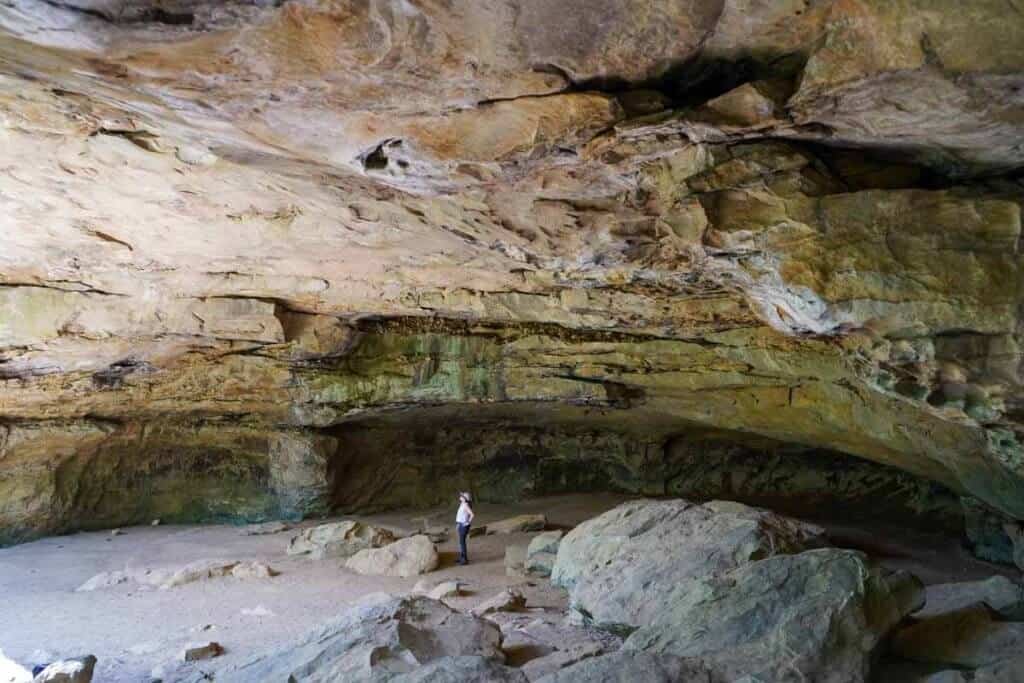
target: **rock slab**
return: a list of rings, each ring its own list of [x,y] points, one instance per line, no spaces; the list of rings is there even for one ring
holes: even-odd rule
[[[371,575],[408,577],[426,573],[435,569],[438,565],[439,559],[435,546],[427,536],[418,534],[395,542],[383,547],[361,550],[348,559],[345,565],[348,569],[360,574]]]

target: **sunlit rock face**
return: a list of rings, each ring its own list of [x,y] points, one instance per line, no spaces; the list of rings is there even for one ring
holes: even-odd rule
[[[342,509],[436,502],[467,486],[484,499],[599,488],[700,497],[678,472],[765,453],[794,453],[793,479],[841,453],[881,464],[945,486],[933,501],[924,483],[895,483],[923,509],[966,494],[1011,517],[1024,519],[1024,451],[1021,447],[1020,242],[1024,135],[1024,18],[1005,2],[794,1],[598,2],[417,0],[200,2],[191,0],[14,0],[0,6],[0,534],[6,542],[66,529],[145,520],[298,517]],[[753,466],[758,487],[801,491]],[[846,487],[864,502],[882,495],[869,484]]]

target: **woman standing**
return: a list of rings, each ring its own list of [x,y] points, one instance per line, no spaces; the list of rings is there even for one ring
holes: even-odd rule
[[[458,495],[460,503],[456,517],[456,523],[460,547],[460,554],[457,564],[464,565],[468,564],[468,559],[467,546],[466,542],[474,515],[471,505],[471,494],[468,492],[463,492]]]

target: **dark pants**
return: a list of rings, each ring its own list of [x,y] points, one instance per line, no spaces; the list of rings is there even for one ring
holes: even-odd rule
[[[460,553],[459,562],[468,562],[467,546],[466,542],[470,528],[469,524],[457,524],[457,528],[460,548]]]

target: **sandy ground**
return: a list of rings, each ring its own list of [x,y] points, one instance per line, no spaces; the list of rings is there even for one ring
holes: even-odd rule
[[[408,592],[419,578],[364,577],[343,570],[339,560],[316,560],[284,554],[293,531],[261,536],[243,536],[238,526],[167,526],[125,528],[122,535],[94,532],[51,538],[0,550],[0,650],[23,665],[89,653],[99,657],[95,680],[100,683],[149,681],[153,667],[174,663],[187,642],[216,640],[228,650],[225,655],[201,666],[208,670],[229,666],[276,647],[333,616],[344,606],[371,592]],[[860,548],[891,567],[911,570],[927,583],[984,578],[1008,570],[975,560],[950,537],[900,529],[826,523],[837,545]],[[202,581],[163,591],[126,583],[88,593],[74,590],[97,573],[126,568],[180,566],[200,559],[262,560],[282,574],[271,579],[219,579]],[[440,547],[442,566],[429,577],[436,579],[459,578],[467,584],[470,594],[449,603],[458,609],[469,608],[508,585],[523,584],[524,579],[505,576],[503,560],[506,545],[527,543],[532,534],[482,536],[470,540],[471,565],[457,567],[455,534]],[[478,524],[526,512],[545,512],[551,525],[569,527],[620,503],[626,496],[588,494],[542,498],[511,505],[476,505]],[[449,509],[362,516],[357,518],[411,530],[417,517],[430,513],[438,524],[454,519],[455,505]],[[544,580],[531,579],[524,591],[531,606],[559,608],[565,606],[565,594]],[[302,523],[299,528],[323,523],[319,520]]]

